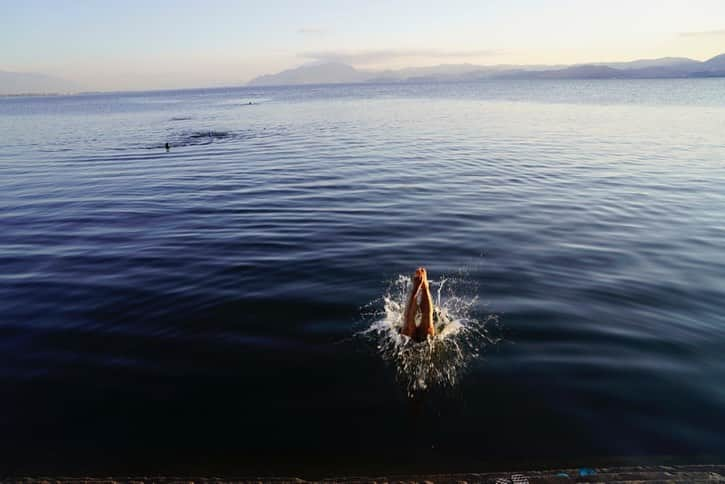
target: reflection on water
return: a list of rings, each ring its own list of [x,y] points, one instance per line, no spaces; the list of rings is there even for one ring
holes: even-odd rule
[[[79,470],[97,466],[101,475],[128,471],[208,475],[221,468],[252,474],[297,475],[310,469],[321,475],[519,468],[525,462],[591,464],[591,457],[675,456],[685,461],[724,455],[725,235],[725,79],[695,80],[542,81],[231,89],[0,99],[0,389],[0,453],[18,468]],[[440,337],[423,345],[406,344],[397,331],[410,271],[423,264],[434,277]]]

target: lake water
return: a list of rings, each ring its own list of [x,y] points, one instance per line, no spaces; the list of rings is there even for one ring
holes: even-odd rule
[[[223,89],[0,99],[0,475],[32,472],[278,475],[318,476],[368,473],[469,471],[648,460],[694,462],[723,460],[725,451],[725,79],[620,81],[496,81],[466,84],[374,85]],[[419,264],[427,267],[451,334],[415,348],[395,338],[408,277]]]

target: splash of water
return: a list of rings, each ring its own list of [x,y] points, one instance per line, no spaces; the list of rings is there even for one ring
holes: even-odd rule
[[[397,377],[411,397],[416,393],[434,387],[454,387],[471,361],[478,357],[483,349],[497,340],[488,333],[487,326],[498,321],[496,315],[490,315],[481,320],[474,318],[473,311],[478,296],[468,296],[463,287],[465,281],[452,278],[429,281],[434,301],[434,321],[437,335],[422,342],[415,342],[399,332],[403,326],[406,301],[413,285],[409,276],[400,275],[390,283],[382,301],[382,310],[378,299],[367,306],[364,314],[370,325],[358,334],[369,338],[375,343],[380,355],[395,368]]]

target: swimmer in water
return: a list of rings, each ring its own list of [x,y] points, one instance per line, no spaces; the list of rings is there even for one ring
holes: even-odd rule
[[[407,336],[417,342],[425,341],[428,336],[435,337],[435,327],[433,323],[433,304],[429,288],[426,269],[420,266],[412,277],[413,286],[406,306],[404,318],[404,325],[401,331],[402,334]],[[415,321],[418,310],[421,312],[421,318],[420,325],[416,326]]]
[[[165,149],[167,152],[170,151],[170,146],[168,142],[166,142],[165,145]]]

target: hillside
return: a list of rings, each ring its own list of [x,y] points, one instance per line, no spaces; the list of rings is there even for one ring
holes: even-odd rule
[[[347,83],[362,82],[369,79],[370,75],[363,73],[348,65],[340,63],[327,63],[325,64],[319,64],[302,66],[297,68],[283,71],[277,74],[261,76],[249,82],[248,85],[254,86],[259,85],[287,85],[310,84],[341,83]]]
[[[38,94],[66,93],[79,90],[79,86],[66,80],[59,78],[42,74],[32,73],[24,73],[0,71],[0,95]]]
[[[628,62],[594,63],[565,66],[550,66],[542,65],[526,66],[504,65],[480,66],[469,64],[457,64],[378,71],[363,71],[346,64],[337,63],[306,65],[274,74],[261,76],[251,81],[248,85],[282,85],[372,82],[453,82],[486,79],[613,79],[712,77],[725,76],[725,53],[703,62],[687,58],[669,57],[637,60]]]

